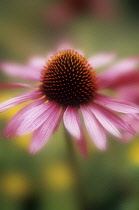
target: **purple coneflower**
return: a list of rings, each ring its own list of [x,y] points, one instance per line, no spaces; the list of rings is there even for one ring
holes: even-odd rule
[[[12,84],[1,84],[1,88],[32,88],[33,90],[23,93],[15,97],[0,104],[0,113],[12,107],[27,101],[34,100],[18,112],[10,121],[7,125],[4,131],[4,135],[7,137],[12,137],[16,135],[20,136],[28,133],[33,132],[30,149],[30,153],[35,153],[45,145],[49,138],[56,130],[62,119],[66,128],[75,139],[79,148],[83,155],[87,154],[86,144],[83,129],[81,124],[80,115],[82,115],[87,130],[92,140],[99,149],[104,150],[106,147],[106,130],[115,136],[123,140],[123,137],[119,130],[122,130],[134,134],[135,133],[133,129],[128,123],[118,116],[115,112],[126,113],[138,113],[139,109],[137,106],[129,102],[109,97],[99,93],[101,89],[101,78],[103,82],[103,76],[97,77],[93,69],[99,67],[112,61],[114,56],[111,54],[100,54],[91,58],[87,61],[81,53],[75,50],[67,49],[63,49],[52,55],[47,59],[46,63],[42,64],[42,60],[37,58],[30,61],[27,66],[19,66],[15,64],[7,63],[2,63],[2,69],[9,74],[23,78],[34,82],[40,82],[36,86],[32,85],[18,83]]]

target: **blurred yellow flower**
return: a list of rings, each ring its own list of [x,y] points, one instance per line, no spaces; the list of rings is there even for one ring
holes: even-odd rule
[[[128,152],[128,156],[131,163],[132,162],[134,164],[139,165],[139,142],[138,141],[134,141],[131,146]]]
[[[5,174],[1,179],[1,188],[3,192],[5,195],[10,197],[13,198],[17,199],[22,197],[25,196],[31,192],[31,184],[29,182],[28,178],[23,174],[15,172],[13,172],[11,173]]]
[[[44,184],[46,184],[47,188],[51,190],[57,191],[69,189],[73,187],[75,182],[75,178],[74,173],[71,168],[67,165],[63,163],[56,163],[54,164],[49,166],[44,170],[43,177]]]

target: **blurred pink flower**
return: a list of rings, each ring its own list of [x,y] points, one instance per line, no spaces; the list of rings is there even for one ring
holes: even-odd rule
[[[65,25],[71,21],[74,17],[86,15],[91,15],[91,17],[95,17],[102,20],[110,20],[111,17],[111,19],[116,15],[117,11],[117,6],[114,0],[69,0],[62,0],[64,1],[52,3],[49,7],[45,8],[43,14],[44,19],[51,25],[57,27]]]
[[[51,53],[46,60],[41,58],[32,58],[27,65],[20,65],[8,62],[1,62],[1,70],[9,75],[18,77],[38,83],[36,85],[32,85],[17,83],[0,84],[1,89],[24,88],[34,89],[19,95],[0,104],[0,112],[2,112],[24,102],[34,100],[18,112],[10,121],[7,125],[4,131],[4,135],[7,137],[12,137],[16,135],[22,135],[33,132],[30,148],[30,152],[34,153],[41,149],[45,145],[49,138],[57,129],[62,119],[66,128],[76,141],[79,149],[83,155],[87,156],[87,149],[83,130],[80,119],[79,110],[80,109],[87,130],[92,140],[99,149],[104,150],[106,147],[106,130],[115,136],[124,141],[123,137],[119,130],[123,130],[132,134],[135,134],[134,130],[129,123],[120,118],[115,112],[135,114],[139,112],[139,108],[130,102],[116,99],[99,93],[99,92],[104,86],[104,82],[105,80],[105,85],[110,84],[112,77],[108,73],[105,79],[105,75],[95,76],[94,68],[98,68],[110,63],[115,57],[113,53],[102,53],[91,57],[90,59],[86,60],[81,52],[77,50],[65,49],[64,48],[56,53]],[[123,66],[125,65],[117,67],[117,71],[125,67]],[[132,60],[128,59],[127,62],[131,64]]]

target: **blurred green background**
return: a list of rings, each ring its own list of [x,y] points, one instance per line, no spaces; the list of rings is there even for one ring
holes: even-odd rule
[[[81,157],[75,146],[76,160],[73,168],[64,133],[63,124],[51,138],[47,145],[38,153],[34,155],[30,155],[28,151],[30,135],[25,136],[12,139],[4,139],[2,135],[2,131],[7,122],[11,117],[22,106],[19,106],[1,114],[0,127],[0,210],[89,210],[139,210],[139,147],[138,136],[131,142],[124,144],[108,135],[108,146],[107,151],[103,152],[97,150],[92,144],[90,139],[88,139],[89,156],[86,160]],[[31,56],[45,56],[48,52],[53,50],[63,41],[70,41],[76,47],[84,51],[86,58],[98,52],[116,52],[120,58],[139,54],[139,3],[134,0],[125,0],[121,1],[111,0],[67,0],[63,1],[49,0],[30,0],[26,1],[16,0],[1,0],[0,14],[1,28],[1,61],[6,60],[14,62],[25,63]],[[6,92],[1,90],[0,100],[3,101],[17,94],[17,91]],[[7,81],[7,78],[1,74],[1,80]]]

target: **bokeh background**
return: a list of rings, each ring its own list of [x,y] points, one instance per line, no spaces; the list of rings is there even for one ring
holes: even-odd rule
[[[3,138],[2,131],[7,121],[23,106],[18,106],[0,115],[0,201],[0,209],[5,210],[105,210],[139,210],[139,136],[136,136],[130,143],[124,144],[120,143],[117,139],[108,136],[108,146],[107,151],[103,152],[99,151],[94,147],[89,138],[87,139],[89,151],[89,156],[85,161],[74,146],[75,156],[74,162],[70,154],[65,137],[64,129],[62,124],[55,135],[53,135],[47,145],[38,153],[34,155],[30,155],[28,151],[29,143],[31,135],[9,139]],[[134,0],[47,0],[30,0],[26,1],[16,0],[1,0],[0,14],[1,28],[1,61],[6,60],[19,63],[25,63],[31,56],[45,56],[48,52],[54,50],[62,41],[71,42],[74,46],[83,50],[87,57],[99,52],[116,52],[119,59],[129,56],[139,55],[139,2]],[[19,93],[19,91],[0,91],[0,101],[3,101]],[[0,76],[1,81],[9,81],[9,77],[5,77],[1,72]]]

